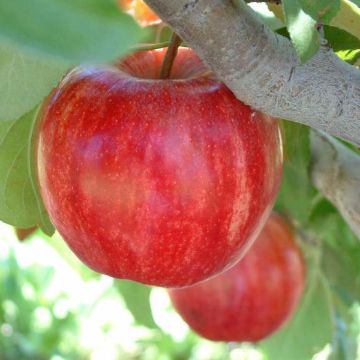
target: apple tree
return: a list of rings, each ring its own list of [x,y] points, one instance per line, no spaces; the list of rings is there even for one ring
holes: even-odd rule
[[[35,150],[41,105],[69,70],[78,65],[113,62],[128,52],[159,48],[169,45],[171,29],[190,47],[195,51],[212,74],[229,88],[238,99],[255,109],[281,120],[284,140],[284,172],[275,208],[294,224],[307,264],[306,288],[299,308],[294,316],[282,330],[256,345],[270,359],[308,359],[328,345],[333,359],[355,359],[360,328],[355,330],[360,296],[360,122],[360,0],[270,0],[266,1],[222,0],[144,0],[164,22],[151,15],[152,26],[141,27],[112,0],[53,0],[45,2],[41,0],[0,0],[0,220],[20,229],[38,227],[50,237],[55,230],[46,210],[37,184]],[[118,281],[116,286],[136,319],[145,326],[155,326],[150,313],[149,298],[150,290],[142,285]],[[122,6],[135,16],[137,12],[125,1]]]

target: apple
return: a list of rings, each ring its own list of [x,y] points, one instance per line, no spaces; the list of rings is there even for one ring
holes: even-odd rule
[[[295,241],[294,232],[290,224],[277,214],[273,213],[254,244],[246,255],[235,266],[223,273],[211,279],[187,288],[169,290],[170,297],[175,308],[192,329],[203,337],[217,341],[244,341],[255,342],[273,334],[282,325],[289,319],[296,309],[304,289],[305,268],[302,253]]]
[[[161,22],[161,19],[145,4],[143,0],[118,0],[120,7],[135,18],[141,26],[147,26],[156,24]]]
[[[54,225],[77,256],[93,270],[118,278],[124,278],[152,285],[175,287],[193,284],[216,274],[239,259],[263,225],[270,213],[279,185],[282,169],[282,146],[278,121],[255,111],[238,100],[226,86],[209,74],[193,51],[180,47],[170,78],[159,80],[160,69],[166,49],[137,53],[112,66],[85,66],[74,69],[67,75],[45,103],[40,115],[37,137],[37,171],[40,189],[46,208]]]

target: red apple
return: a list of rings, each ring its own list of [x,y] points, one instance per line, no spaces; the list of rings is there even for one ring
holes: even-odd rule
[[[242,103],[220,82],[208,75],[198,57],[190,49],[180,48],[170,79],[160,80],[159,73],[165,50],[135,53],[116,66],[89,66],[76,68],[67,75],[48,100],[42,111],[39,127],[37,152],[38,176],[43,200],[55,226],[78,257],[95,270],[119,278],[125,278],[153,285],[173,287],[189,285],[208,278],[238,260],[263,225],[270,212],[278,189],[282,166],[282,150],[279,126],[276,120],[255,111]]]
[[[278,214],[273,213],[253,246],[245,256],[231,269],[209,280],[187,288],[170,290],[169,294],[175,308],[192,329],[204,337],[218,341],[246,341],[255,342],[270,335],[289,319],[296,309],[303,292],[305,272],[302,254],[294,239],[294,233],[292,227],[282,218]]]
[[[142,26],[147,26],[156,24],[161,22],[161,19],[145,4],[143,0],[118,0],[118,3],[122,9],[134,17],[138,22]]]

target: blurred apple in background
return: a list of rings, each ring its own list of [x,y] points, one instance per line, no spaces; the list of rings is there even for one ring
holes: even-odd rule
[[[273,213],[253,246],[241,261],[229,270],[209,280],[187,288],[169,290],[170,297],[175,308],[194,331],[206,338],[218,341],[246,341],[255,342],[271,335],[282,325],[287,321],[296,310],[304,288],[305,269],[302,253],[295,241],[294,231],[289,223],[277,214]]]

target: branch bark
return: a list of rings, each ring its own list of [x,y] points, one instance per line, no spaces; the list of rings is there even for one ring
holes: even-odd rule
[[[355,154],[338,141],[331,137],[323,133],[312,131],[311,136],[312,164],[312,169],[311,171],[313,183],[324,196],[337,208],[358,238],[360,238],[360,157]]]
[[[274,33],[263,24],[252,10],[241,0],[145,0],[160,16],[166,22],[195,50],[205,63],[234,93],[239,99],[253,107],[270,115],[298,122],[340,137],[360,146],[360,70],[343,62],[324,43],[313,59],[301,65],[289,40]]]

